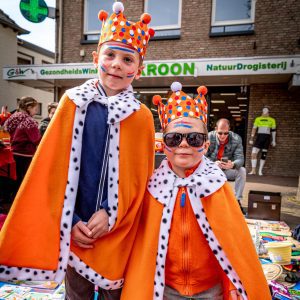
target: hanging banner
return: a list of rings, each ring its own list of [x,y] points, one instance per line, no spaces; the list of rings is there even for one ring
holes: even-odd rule
[[[182,77],[191,76],[195,77],[200,76],[249,75],[274,74],[300,74],[300,57],[291,57],[283,58],[241,58],[219,59],[186,60],[166,61],[145,61],[142,77]],[[97,70],[92,63],[78,63],[74,64],[55,64],[33,65],[26,65],[7,66],[3,68],[3,79],[10,80],[19,80],[34,79],[38,80],[49,79],[80,79],[97,77]]]

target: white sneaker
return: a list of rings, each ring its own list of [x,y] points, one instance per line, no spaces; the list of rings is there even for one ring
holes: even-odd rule
[[[259,176],[263,176],[263,173],[261,172],[258,173]]]
[[[252,171],[247,174],[249,175],[256,175],[256,172],[254,171]]]

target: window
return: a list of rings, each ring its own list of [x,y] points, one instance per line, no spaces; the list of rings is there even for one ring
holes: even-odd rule
[[[211,36],[218,35],[248,34],[249,34],[254,32],[254,26],[255,4],[256,0],[212,0],[212,9],[211,32]]]
[[[182,0],[163,0],[165,1],[157,0],[145,0],[145,11],[150,14],[152,18],[151,21],[150,26],[155,29],[155,37],[152,39],[160,39],[179,38],[180,36],[181,20],[181,16]]]
[[[99,40],[99,36],[101,29],[102,23],[98,18],[98,14],[100,10],[104,10],[108,12],[110,16],[112,12],[112,8],[114,1],[115,0],[101,0],[103,1],[95,0],[85,0],[84,5],[84,30],[85,40],[93,41],[97,41]]]
[[[34,64],[34,57],[21,52],[18,52],[17,60],[17,64],[20,65],[29,65]]]

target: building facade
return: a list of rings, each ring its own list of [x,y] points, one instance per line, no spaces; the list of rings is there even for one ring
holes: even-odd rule
[[[24,84],[22,80],[24,74],[21,74],[21,70],[28,72],[31,72],[31,66],[37,64],[52,64],[54,61],[54,53],[32,44],[17,37],[30,32],[20,27],[4,12],[0,9],[0,37],[1,41],[0,48],[0,67],[2,71],[5,68],[6,72],[0,79],[0,108],[7,105],[9,112],[17,108],[17,99],[26,96],[30,96],[36,99],[39,103],[39,112],[34,118],[41,119],[47,116],[47,104],[54,101],[54,90],[52,86],[50,89],[44,89],[36,88],[36,85],[29,86]],[[7,77],[14,78],[20,79],[16,81],[11,80],[7,80]],[[6,67],[10,65],[14,68],[6,68]],[[21,66],[27,66],[24,68]]]
[[[230,119],[232,130],[242,135],[246,157],[246,168],[250,168],[251,147],[248,142],[255,117],[260,116],[264,105],[270,107],[270,115],[277,120],[277,147],[270,148],[264,170],[266,175],[299,176],[300,162],[297,156],[300,151],[300,127],[299,123],[300,101],[300,13],[300,2],[295,0],[284,1],[236,0],[221,1],[215,0],[206,1],[202,0],[124,0],[125,14],[130,21],[137,21],[143,12],[149,12],[152,16],[151,26],[155,29],[157,35],[149,42],[143,75],[134,85],[137,98],[151,108],[159,131],[158,118],[151,100],[154,94],[160,94],[163,98],[167,98],[171,83],[178,80],[183,84],[185,92],[194,95],[198,86],[203,85],[208,86],[209,120],[209,130],[213,129],[217,120],[224,117]],[[56,5],[58,12],[57,27],[56,64],[49,66],[36,66],[35,75],[27,78],[27,82],[32,84],[36,80],[56,86],[56,97],[59,98],[67,88],[80,84],[87,79],[98,75],[92,63],[92,51],[96,50],[101,26],[97,16],[99,10],[104,9],[110,12],[114,0],[57,0]]]
[[[265,174],[292,176],[299,176],[300,164],[297,155],[300,151],[300,127],[299,123],[300,103],[300,13],[300,1],[267,1],[244,0],[235,1],[171,0],[164,1],[152,0],[123,1],[128,20],[136,21],[145,10],[152,14],[152,24],[156,31],[156,37],[150,43],[146,58],[144,77],[135,86],[141,100],[151,107],[151,96],[156,92],[162,92],[165,97],[171,83],[176,80],[182,82],[187,92],[195,93],[197,86],[205,84],[209,89],[210,129],[214,128],[215,121],[221,117],[230,118],[232,129],[241,134],[244,141],[246,157],[246,167],[250,167],[251,146],[247,143],[255,117],[260,115],[264,105],[268,105],[272,116],[277,120],[277,146],[270,149],[265,167]],[[96,16],[104,1],[106,9],[111,11],[113,1],[65,0],[62,5],[63,13],[61,59],[62,63],[91,62],[91,52],[96,49],[101,23],[91,16]],[[236,66],[236,70],[229,70]],[[227,3],[225,8],[222,3]]]

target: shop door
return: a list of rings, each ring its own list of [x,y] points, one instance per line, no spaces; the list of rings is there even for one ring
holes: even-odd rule
[[[215,130],[216,122],[221,118],[225,118],[229,120],[231,125],[231,131],[232,131],[240,135],[243,141],[244,150],[246,149],[247,125],[248,118],[249,96],[249,89],[246,87],[209,87],[208,97],[209,111],[209,118],[208,127],[209,131]]]

